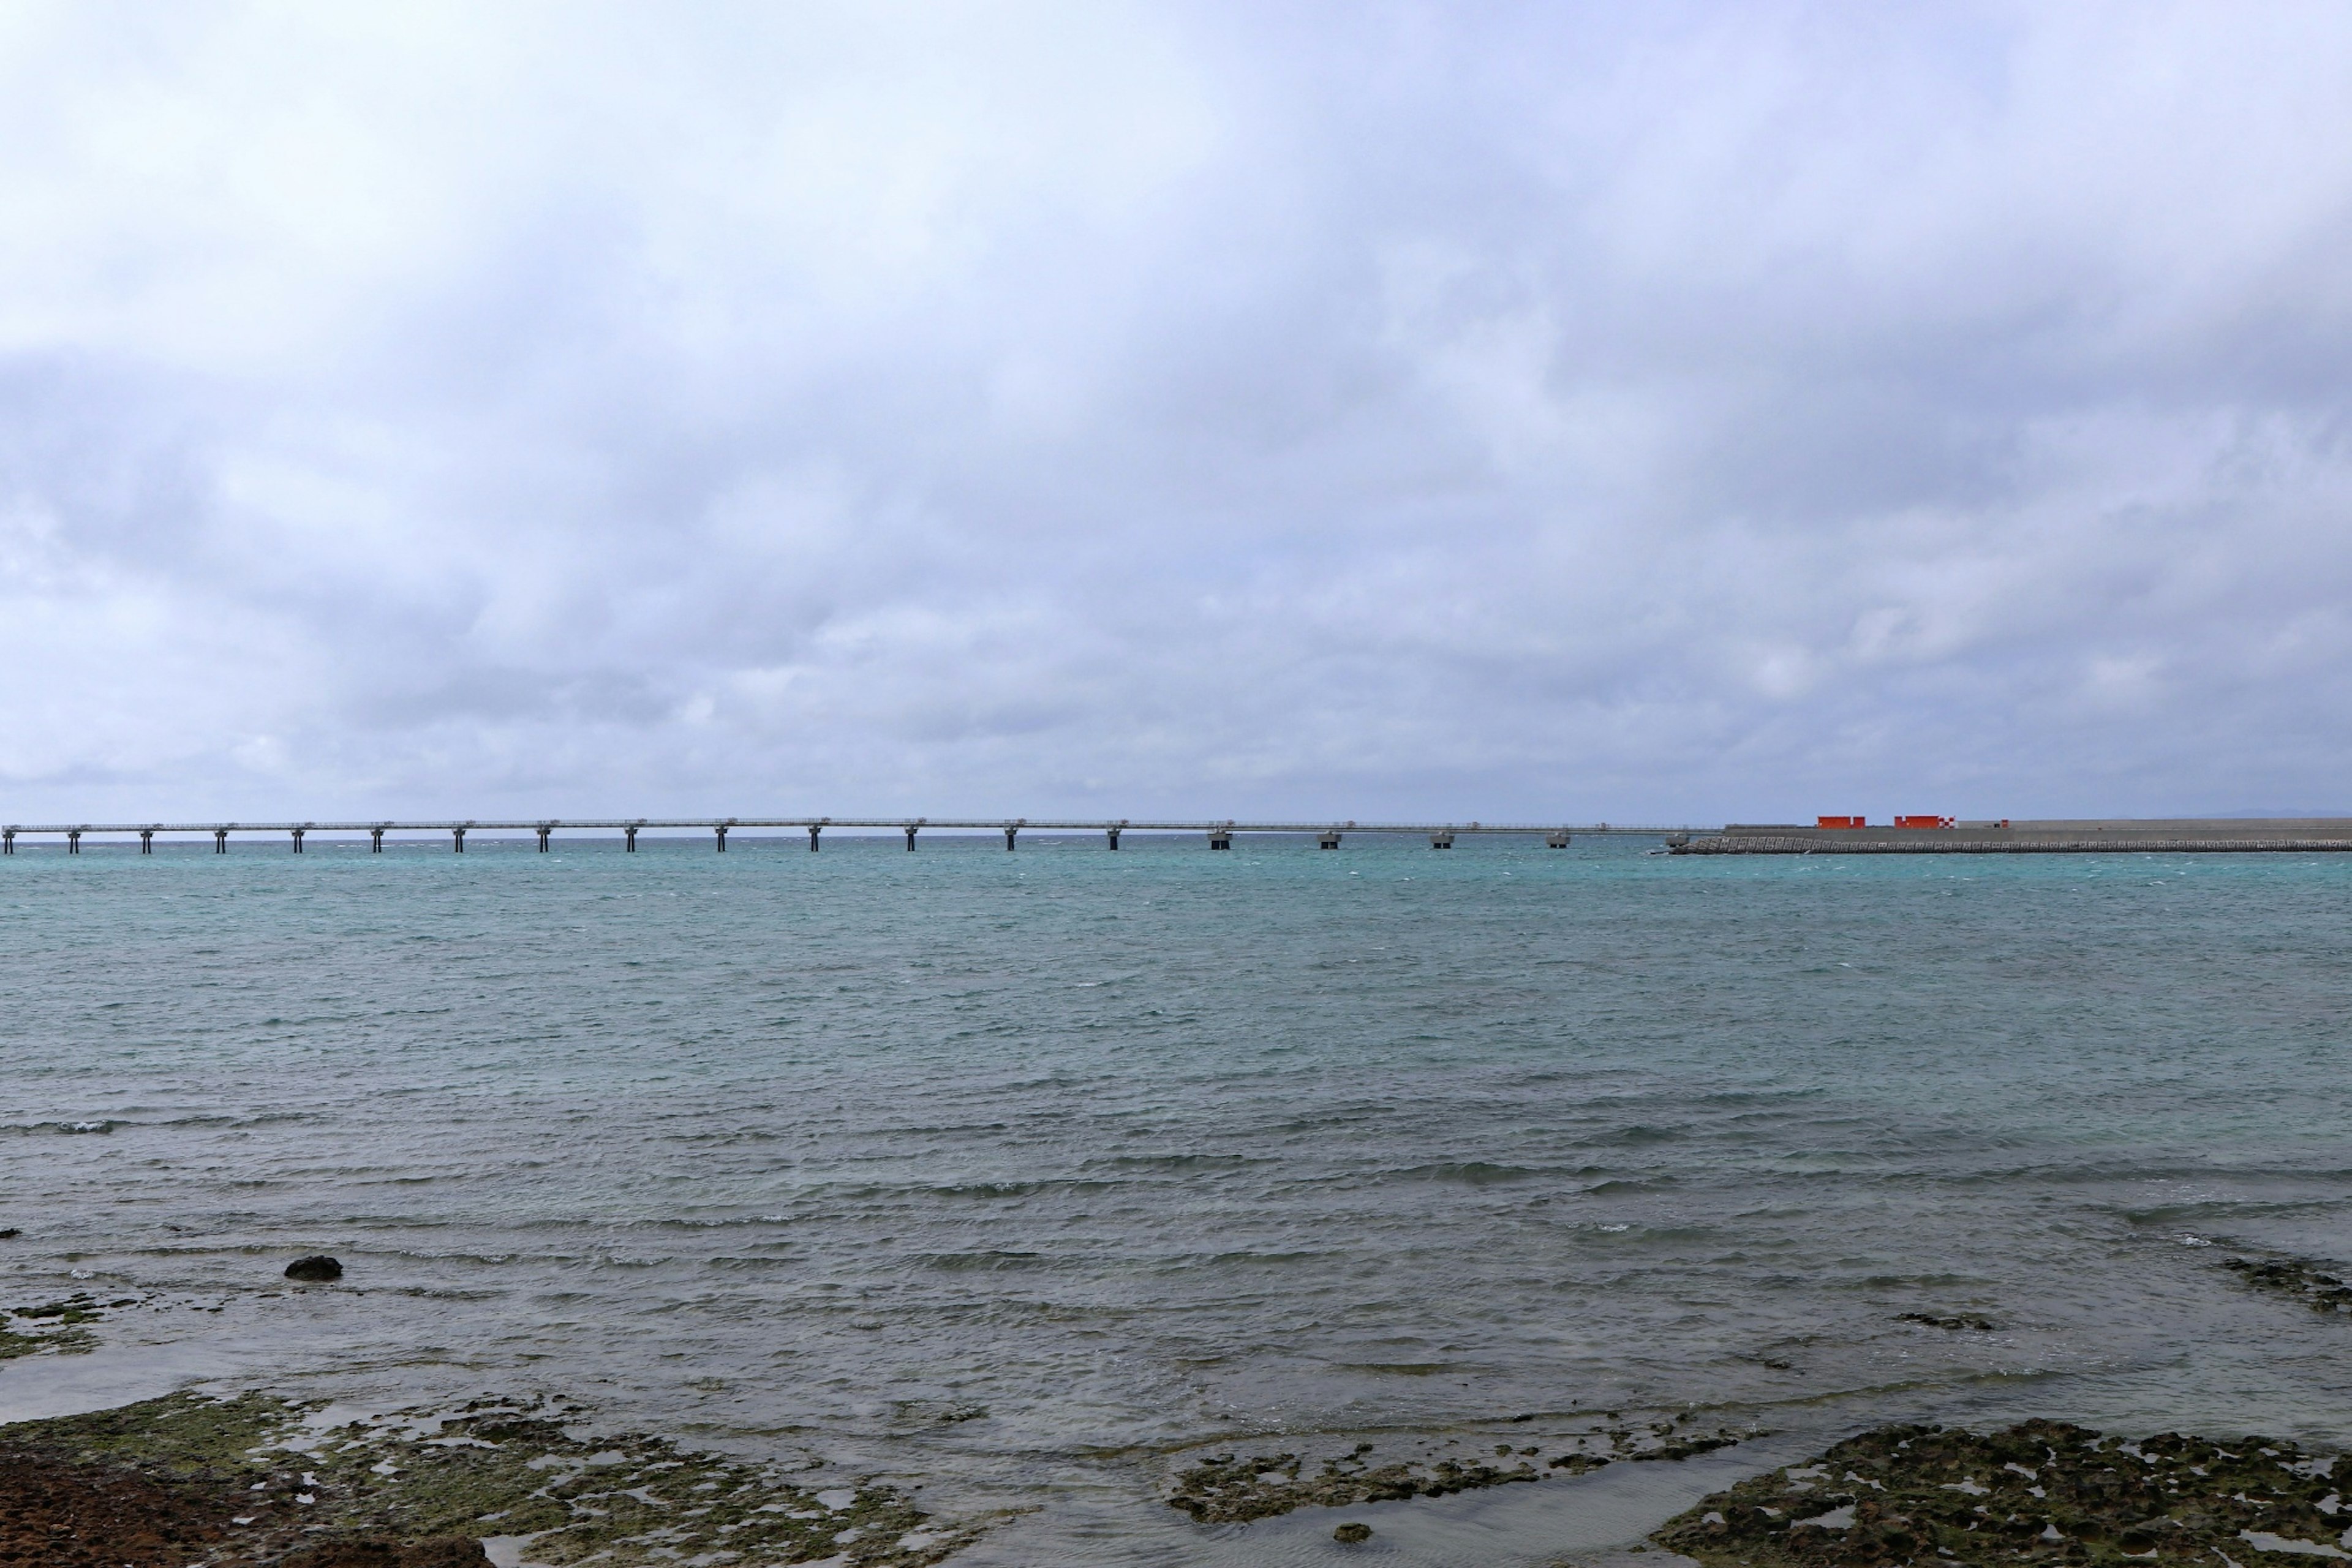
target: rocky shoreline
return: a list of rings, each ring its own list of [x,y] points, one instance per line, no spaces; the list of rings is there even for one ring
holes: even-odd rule
[[[0,1568],[469,1568],[500,1560],[550,1564],[834,1563],[845,1568],[929,1568],[978,1539],[982,1521],[935,1519],[899,1489],[871,1482],[835,1485],[637,1434],[598,1435],[582,1410],[555,1401],[479,1400],[457,1409],[361,1416],[257,1393],[229,1398],[184,1393],[94,1414],[0,1426]],[[2131,1440],[2058,1421],[2032,1420],[1990,1433],[1921,1425],[1884,1426],[1711,1495],[1659,1528],[1638,1551],[1661,1548],[1709,1568],[1872,1568],[2006,1563],[2284,1568],[2292,1557],[2352,1560],[2352,1458],[2308,1454],[2292,1441],[2254,1436],[2221,1440],[2168,1433]],[[1403,1442],[1385,1455],[1370,1441],[1315,1459],[1296,1451],[1211,1453],[1178,1468],[1162,1500],[1201,1525],[1234,1526],[1308,1508],[1340,1509],[1578,1477],[1616,1463],[1674,1463],[1763,1435],[1759,1430],[1701,1432],[1676,1417],[1638,1426],[1603,1411],[1535,1440],[1493,1441],[1534,1416],[1516,1416],[1473,1452],[1466,1436]],[[140,1302],[84,1294],[0,1314],[0,1357],[87,1352],[106,1314]],[[2352,1311],[2352,1284],[2313,1263],[2231,1258],[2221,1262],[2249,1287],[2330,1314]],[[1906,1312],[1903,1320],[1958,1332],[1993,1329],[1980,1315]],[[1351,1520],[1333,1532],[1339,1548],[1364,1544],[1373,1532]]]
[[[537,1403],[480,1401],[454,1413],[404,1412],[379,1417],[331,1416],[327,1406],[253,1394],[226,1399],[183,1394],[91,1415],[0,1427],[0,1564],[27,1568],[466,1568],[490,1562],[484,1542],[511,1542],[542,1564],[593,1561],[617,1568],[691,1561],[839,1562],[848,1568],[926,1568],[972,1540],[973,1530],[930,1519],[898,1489],[872,1484],[808,1489],[769,1468],[682,1448],[658,1436],[580,1434],[575,1411]]]

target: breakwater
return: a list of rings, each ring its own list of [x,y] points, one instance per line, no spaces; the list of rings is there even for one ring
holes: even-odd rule
[[[2301,819],[2136,819],[2022,821],[1932,827],[1810,827],[1794,825],[1729,825],[1714,834],[1668,835],[1665,843],[1672,854],[1682,855],[2206,853],[2352,851],[2352,818]]]

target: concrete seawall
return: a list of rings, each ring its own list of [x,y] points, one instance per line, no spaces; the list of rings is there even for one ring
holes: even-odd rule
[[[1668,838],[1670,852],[1682,855],[2212,853],[2352,851],[2352,818],[2316,819],[2146,819],[2017,821],[2002,826],[1965,826],[1948,828],[1823,828],[1788,825],[1728,825],[1718,835],[1692,835],[1679,843]]]

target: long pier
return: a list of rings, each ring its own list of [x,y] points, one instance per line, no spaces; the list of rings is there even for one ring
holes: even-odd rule
[[[1937,826],[1817,826],[1746,824],[1709,826],[1607,824],[1435,823],[1127,819],[731,816],[306,821],[0,824],[0,855],[15,855],[19,837],[62,839],[68,854],[79,854],[84,837],[137,839],[141,854],[152,854],[157,836],[210,837],[215,853],[226,854],[233,837],[281,837],[299,855],[310,835],[366,836],[372,852],[382,853],[387,836],[446,835],[453,852],[463,854],[468,833],[530,833],[543,854],[561,834],[618,834],[626,851],[635,852],[640,833],[708,832],[717,852],[725,853],[730,832],[789,829],[806,833],[808,850],[818,851],[826,829],[886,830],[900,833],[909,852],[923,831],[1002,834],[1006,850],[1015,850],[1023,832],[1099,832],[1114,852],[1125,834],[1198,834],[1211,850],[1230,850],[1241,836],[1312,837],[1320,850],[1337,850],[1349,836],[1426,837],[1431,849],[1451,849],[1459,837],[1539,837],[1549,848],[1565,849],[1576,837],[1631,837],[1658,839],[1672,855],[1883,855],[2322,852],[2352,850],[2352,818],[2259,819],[2140,819],[1945,822]]]
[[[467,833],[530,832],[541,853],[548,852],[556,833],[620,833],[626,851],[635,852],[640,832],[708,831],[717,852],[725,853],[732,830],[804,829],[810,851],[818,851],[825,829],[888,829],[902,833],[910,852],[922,830],[1003,833],[1007,851],[1014,850],[1023,831],[1100,832],[1115,852],[1124,833],[1199,833],[1212,850],[1230,850],[1236,835],[1314,836],[1320,849],[1336,851],[1348,835],[1426,836],[1433,849],[1450,849],[1458,836],[1541,837],[1549,848],[1566,848],[1577,836],[1685,837],[1715,829],[1612,825],[1444,824],[987,818],[733,816],[719,818],[489,818],[486,819],[0,825],[0,855],[15,855],[18,837],[62,837],[68,854],[79,854],[84,836],[120,838],[136,835],[142,854],[151,854],[157,836],[209,836],[216,854],[226,854],[232,836],[283,836],[299,855],[308,835],[367,835],[372,852],[382,853],[386,835],[446,834],[454,852],[463,854]]]

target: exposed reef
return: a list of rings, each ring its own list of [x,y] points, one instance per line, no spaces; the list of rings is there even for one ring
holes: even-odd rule
[[[451,1414],[413,1412],[362,1418],[257,1394],[227,1400],[184,1394],[93,1415],[0,1426],[0,1563],[119,1567],[432,1568],[480,1562],[483,1539],[519,1538],[531,1562],[563,1564],[591,1561],[618,1568],[683,1561],[783,1563],[833,1560],[859,1568],[914,1568],[937,1562],[973,1538],[972,1530],[929,1519],[899,1489],[876,1485],[801,1486],[771,1468],[687,1449],[646,1435],[573,1436],[581,1411],[546,1404],[481,1400]]]
[[[2035,1420],[1987,1435],[1920,1426],[1887,1426],[1835,1446],[1810,1465],[1785,1467],[1708,1497],[1660,1529],[1651,1540],[1713,1568],[1877,1568],[1883,1565],[2032,1562],[2055,1564],[2202,1563],[2204,1568],[2252,1568],[2293,1557],[2352,1558],[2340,1541],[2352,1519],[2340,1492],[2352,1487],[2352,1459],[2307,1457],[2293,1443],[2252,1436],[2224,1444],[2168,1433],[2134,1443],[2061,1422]]]

